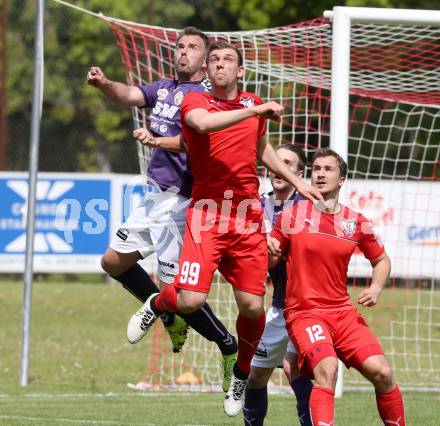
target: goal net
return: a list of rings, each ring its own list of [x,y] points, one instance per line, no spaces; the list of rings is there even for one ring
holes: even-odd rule
[[[362,311],[381,341],[402,389],[439,390],[440,376],[440,26],[352,25],[351,42],[350,98],[348,161],[349,177],[345,190],[345,202],[371,219],[384,242],[393,262],[392,278],[377,307]],[[246,74],[242,82],[243,89],[256,93],[265,100],[274,100],[284,105],[286,113],[281,123],[268,122],[268,138],[274,146],[284,143],[294,143],[304,148],[309,156],[316,148],[329,147],[332,25],[327,19],[320,18],[295,25],[254,31],[207,33],[211,39],[222,39],[233,43],[243,51]],[[147,340],[147,363],[138,386],[185,386],[189,389],[219,390],[221,381],[220,354],[216,346],[191,331],[182,354],[172,356],[162,325],[159,321]],[[173,77],[173,52],[178,30],[148,26],[108,18],[121,54],[129,84],[141,84],[165,77]],[[236,306],[229,286],[217,275],[209,297],[209,303],[231,332],[235,332]],[[349,269],[349,287],[354,300],[359,291],[369,283],[370,267],[360,256],[355,255]],[[357,372],[348,371],[344,378],[344,389],[364,387],[366,383]],[[134,127],[148,125],[148,110],[133,108]],[[281,373],[277,371],[271,380],[272,389],[288,389]],[[139,145],[140,168],[145,172],[150,152]],[[270,285],[266,303],[270,304]]]

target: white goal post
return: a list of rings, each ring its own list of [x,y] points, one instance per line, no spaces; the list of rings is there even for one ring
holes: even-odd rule
[[[333,10],[324,12],[324,16],[332,21],[332,51],[331,104],[330,131],[330,147],[343,156],[346,161],[348,157],[349,131],[349,120],[350,70],[351,27],[353,23],[373,24],[378,23],[382,24],[425,25],[431,25],[440,26],[440,11],[429,10],[392,9],[336,6]],[[339,360],[338,378],[335,393],[335,397],[341,397],[343,393],[344,364]],[[343,200],[346,193],[344,186],[341,195]]]

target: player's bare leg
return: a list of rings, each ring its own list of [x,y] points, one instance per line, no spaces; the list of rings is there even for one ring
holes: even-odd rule
[[[101,258],[101,265],[105,272],[107,272],[111,277],[117,276],[124,272],[128,269],[136,264],[141,258],[141,257],[138,251],[134,251],[129,253],[121,253],[116,251],[109,246]]]
[[[206,293],[191,291],[190,290],[180,289],[177,295],[177,311],[184,313],[191,313],[202,308],[202,307],[206,302],[208,294]]]
[[[230,387],[225,396],[224,405],[224,409],[227,415],[232,416],[238,415],[242,410],[244,402],[246,384],[251,368],[251,361],[264,330],[265,323],[264,300],[263,296],[242,291],[234,287],[233,289],[239,312],[236,325],[238,337],[238,357],[233,369],[233,373]]]
[[[393,424],[397,426],[404,426],[405,422],[404,405],[402,396],[400,391],[394,380],[391,369],[384,355],[373,355],[365,360],[360,371],[364,377],[368,379],[375,387],[377,405],[380,416],[385,425]]]

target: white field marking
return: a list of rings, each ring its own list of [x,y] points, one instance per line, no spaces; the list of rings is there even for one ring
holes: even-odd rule
[[[164,393],[160,392],[155,393],[138,391],[139,392],[121,393],[58,393],[35,393],[19,395],[20,394],[0,394],[0,398],[67,398],[91,398],[95,397],[99,398],[116,397],[124,397],[126,396],[131,397],[135,396],[142,397],[148,397],[177,396],[175,395],[184,396],[194,396],[194,393],[186,392],[179,393],[171,392]]]
[[[84,424],[109,425],[128,425],[151,426],[156,426],[152,423],[139,423],[115,421],[110,421],[88,420],[72,419],[58,418],[36,417],[14,416],[0,415],[0,419],[27,421],[56,422],[72,423],[79,424],[79,423]]]
[[[75,423],[87,424],[108,425],[117,425],[152,426],[156,425],[153,423],[135,423],[131,422],[129,423],[117,421],[110,421],[88,420],[72,419],[54,418],[32,417],[14,416],[4,415],[0,415],[0,419],[14,420],[27,421],[42,421],[40,422],[52,421],[68,423],[74,422]],[[209,426],[204,424],[179,424],[175,426]]]

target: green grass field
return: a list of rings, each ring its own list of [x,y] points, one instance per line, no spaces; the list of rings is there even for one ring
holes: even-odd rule
[[[130,390],[126,383],[136,383],[146,369],[149,349],[146,343],[131,346],[125,339],[126,322],[139,303],[117,285],[99,284],[65,284],[35,283],[33,293],[30,370],[30,385],[25,388],[18,387],[20,359],[22,284],[0,282],[0,425],[242,425],[242,418],[229,419],[223,414],[221,393],[187,393],[143,392]],[[372,392],[354,393],[349,392],[336,402],[336,421],[338,425],[380,425]],[[440,394],[428,393],[405,393],[406,411],[409,425],[440,425]],[[266,425],[297,425],[293,397],[288,395],[271,395]]]

